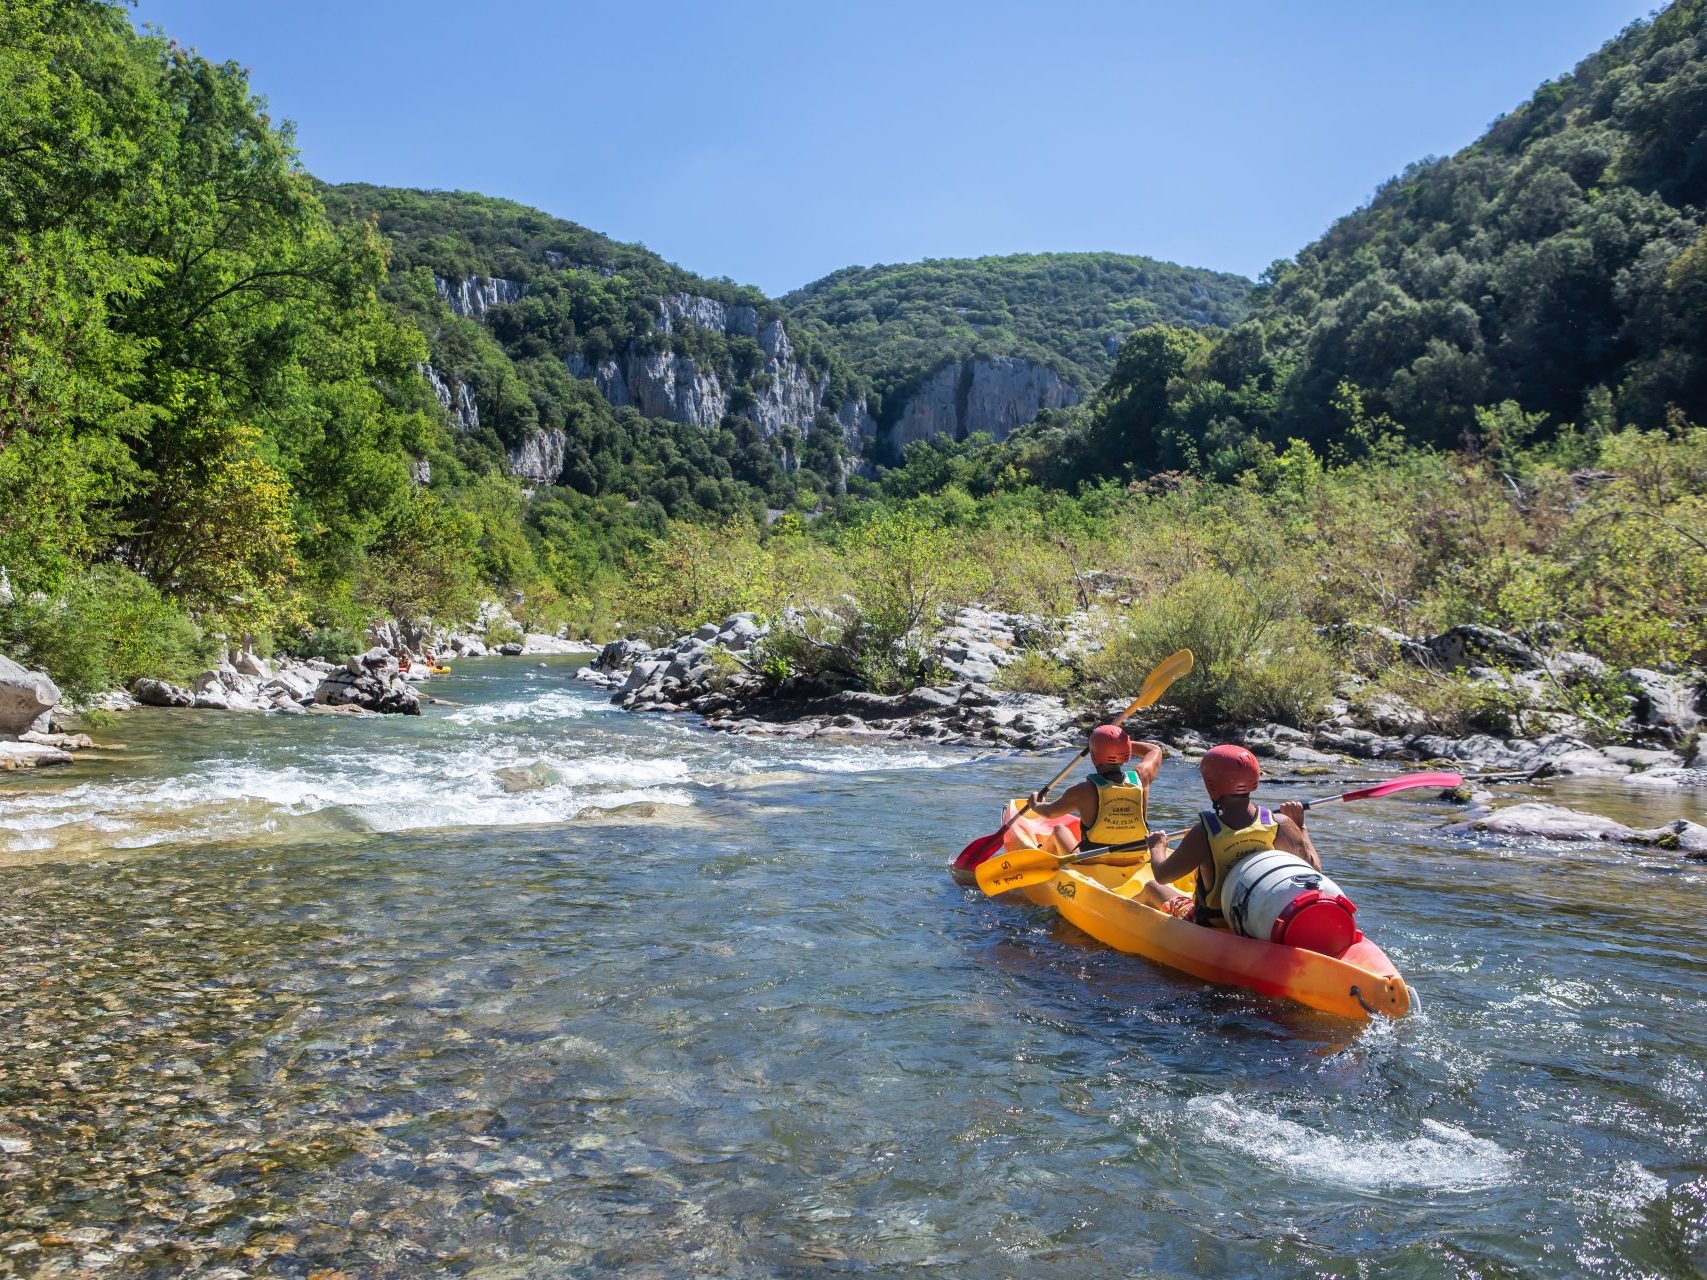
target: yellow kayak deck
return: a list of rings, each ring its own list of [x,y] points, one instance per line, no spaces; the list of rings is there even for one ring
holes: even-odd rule
[[[1120,951],[1140,956],[1208,981],[1293,1000],[1315,1009],[1353,1019],[1406,1016],[1413,1009],[1413,993],[1378,945],[1364,937],[1339,957],[1241,936],[1176,918],[1135,898],[1153,878],[1147,858],[1135,866],[1085,863],[1061,869],[1047,882],[1012,891],[1038,905],[1052,907],[1084,933]],[[1042,819],[1028,814],[1007,830],[1007,849],[1039,848],[1058,853],[1065,848],[1057,833],[1077,835],[1077,818]],[[1012,814],[1016,805],[1010,803],[1003,818]]]

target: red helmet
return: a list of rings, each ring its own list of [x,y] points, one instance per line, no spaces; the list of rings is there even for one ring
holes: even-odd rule
[[[1245,747],[1232,744],[1213,746],[1200,761],[1200,771],[1212,804],[1227,795],[1248,794],[1256,790],[1260,777],[1260,766],[1255,756]]]
[[[1126,763],[1132,756],[1132,742],[1125,729],[1119,725],[1109,724],[1096,727],[1090,735],[1089,752],[1092,764],[1099,768],[1105,765]]]

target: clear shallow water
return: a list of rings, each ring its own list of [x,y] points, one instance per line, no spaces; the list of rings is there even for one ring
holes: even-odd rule
[[[1312,826],[1365,923],[1424,997],[1422,1017],[1360,1030],[1286,1005],[1213,988],[1100,948],[1043,911],[997,904],[949,883],[942,864],[967,838],[994,826],[996,800],[1053,773],[1051,762],[952,749],[758,741],[707,734],[684,719],[624,716],[567,680],[573,662],[540,667],[468,662],[428,689],[457,703],[408,722],[152,713],[107,730],[128,752],[0,791],[0,1167],[0,1274],[226,1275],[789,1276],[914,1272],[949,1276],[1692,1275],[1707,1267],[1707,870],[1651,854],[1430,838],[1445,809],[1401,800],[1324,811]],[[1196,807],[1190,771],[1169,765],[1157,796],[1164,822]]]

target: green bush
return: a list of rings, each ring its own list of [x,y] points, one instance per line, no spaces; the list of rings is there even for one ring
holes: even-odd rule
[[[1063,696],[1072,688],[1075,678],[1072,669],[1039,650],[1026,650],[999,672],[995,685],[1000,689],[1013,692]]]
[[[1268,580],[1241,580],[1216,570],[1199,570],[1133,607],[1108,633],[1104,649],[1092,658],[1089,675],[1094,688],[1109,698],[1127,699],[1135,695],[1148,673],[1160,660],[1179,649],[1191,649],[1195,658],[1194,670],[1170,689],[1165,702],[1197,725],[1236,725],[1269,720],[1296,725],[1312,721],[1332,693],[1338,677],[1338,665],[1310,626],[1291,612],[1291,598],[1284,589]]]
[[[59,595],[18,600],[0,610],[0,646],[20,664],[46,671],[66,696],[78,701],[149,676],[185,683],[211,660],[215,647],[174,603],[135,573],[118,565],[97,565],[67,580]]]
[[[284,639],[279,646],[279,651],[290,656],[300,658],[324,658],[334,661],[339,661],[352,654],[364,652],[369,647],[357,631],[347,626],[332,625],[306,628]]]

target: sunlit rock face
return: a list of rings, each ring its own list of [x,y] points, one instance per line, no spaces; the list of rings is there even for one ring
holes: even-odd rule
[[[492,307],[514,303],[525,294],[525,286],[520,283],[499,277],[470,276],[459,280],[434,275],[435,290],[455,315],[484,321]]]
[[[479,430],[479,414],[471,387],[466,383],[454,378],[447,378],[430,364],[420,366],[420,371],[429,384],[440,404],[450,416],[453,426],[464,433]]]
[[[911,394],[885,436],[896,450],[911,442],[942,435],[958,440],[977,432],[985,432],[998,440],[1004,439],[1017,427],[1030,422],[1043,410],[1078,404],[1080,392],[1048,367],[1017,357],[977,357],[947,364],[930,376]]]
[[[556,427],[531,430],[520,444],[506,450],[510,470],[517,478],[530,485],[552,485],[558,483],[564,470],[567,447],[567,435],[562,429]]]
[[[661,300],[654,334],[675,337],[695,328],[757,342],[758,362],[743,384],[736,384],[737,370],[712,368],[656,342],[631,344],[625,351],[595,363],[576,353],[565,360],[572,376],[589,379],[612,406],[631,406],[647,416],[712,428],[732,413],[755,423],[768,438],[805,432],[827,411],[848,450],[859,453],[876,433],[876,424],[862,395],[829,407],[829,373],[816,373],[798,358],[784,321],[777,317],[761,324],[758,310],[745,304],[729,304],[701,295],[679,292]]]

